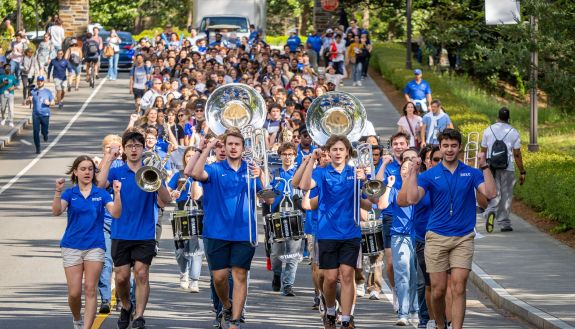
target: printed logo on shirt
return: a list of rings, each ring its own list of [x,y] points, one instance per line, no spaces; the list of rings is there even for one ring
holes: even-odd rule
[[[124,180],[126,179],[126,177],[122,177],[119,179]]]
[[[470,177],[471,175],[471,173],[462,173],[461,172],[460,177]]]
[[[74,201],[78,199],[77,198],[73,198],[70,200]]]
[[[435,178],[433,179],[437,180],[441,178],[441,176],[435,176]]]
[[[353,180],[355,178],[352,174],[352,176],[347,176],[347,180]]]
[[[92,200],[94,202],[98,202],[102,200],[102,198],[100,197],[93,197]]]

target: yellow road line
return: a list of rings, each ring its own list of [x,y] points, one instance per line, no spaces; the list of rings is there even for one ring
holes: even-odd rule
[[[91,329],[99,329],[109,315],[111,314],[112,310],[114,310],[116,305],[115,289],[116,288],[112,289],[112,293],[110,309],[110,313],[108,314],[98,314],[96,317]]]

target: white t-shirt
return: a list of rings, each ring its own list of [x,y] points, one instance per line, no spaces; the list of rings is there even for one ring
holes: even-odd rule
[[[520,149],[521,145],[520,140],[520,136],[517,130],[510,125],[506,123],[501,122],[497,122],[484,130],[481,145],[481,147],[487,148],[487,152],[486,155],[488,159],[490,157],[492,145],[495,143],[496,138],[504,141],[507,146],[508,150],[509,165],[506,170],[511,171],[515,171],[514,162],[513,149]]]
[[[58,47],[62,47],[62,43],[64,39],[64,30],[61,26],[57,25],[52,25],[49,29],[48,31],[51,36],[51,39],[54,45]]]
[[[409,119],[409,123],[408,125],[408,120],[406,116],[404,115],[405,116],[401,116],[397,123],[397,125],[402,127],[404,131],[405,131],[411,136],[409,146],[414,148],[415,144],[415,140],[418,135],[417,135],[422,125],[422,119],[420,116],[416,115],[411,119]],[[410,126],[411,124],[411,128],[410,130]]]
[[[364,127],[361,133],[361,136],[372,136],[377,135],[374,127],[372,122],[368,120],[366,120]]]

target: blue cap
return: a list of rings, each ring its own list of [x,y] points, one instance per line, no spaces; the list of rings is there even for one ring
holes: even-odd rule
[[[414,75],[420,75],[422,74],[422,70],[420,69],[416,69],[412,72],[414,72]]]
[[[45,77],[41,75],[37,77],[37,81],[44,81],[45,79]]]

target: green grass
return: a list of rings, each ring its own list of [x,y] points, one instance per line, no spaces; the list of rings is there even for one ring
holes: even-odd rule
[[[538,112],[539,120],[539,138],[540,152],[536,153],[527,152],[526,147],[529,141],[529,132],[530,114],[528,105],[511,102],[489,94],[468,77],[462,76],[452,76],[435,72],[431,68],[424,68],[424,79],[430,83],[434,99],[440,100],[457,128],[466,136],[470,132],[476,131],[482,133],[484,129],[496,119],[499,108],[506,105],[510,110],[512,123],[520,132],[523,144],[523,156],[527,173],[526,183],[514,190],[516,196],[544,215],[557,221],[559,228],[575,228],[575,169],[575,119],[555,108],[540,108]],[[382,76],[393,84],[397,89],[402,90],[407,82],[413,78],[413,71],[405,69],[405,50],[403,45],[388,43],[379,43],[375,45],[370,65],[380,72]]]

